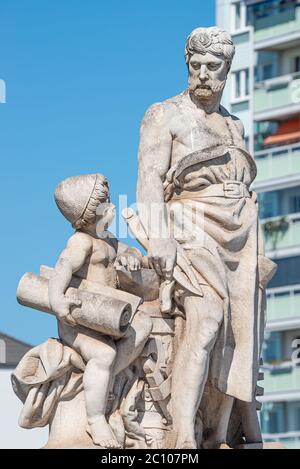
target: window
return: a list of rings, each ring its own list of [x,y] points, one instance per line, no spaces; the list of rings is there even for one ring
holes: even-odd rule
[[[238,3],[234,5],[235,13],[235,19],[234,30],[238,30],[241,29],[241,5],[242,4]]]
[[[266,64],[262,66],[262,80],[266,80],[272,78],[273,76],[273,68],[274,68],[273,64]]]
[[[286,216],[292,213],[300,213],[300,185],[295,187],[287,188],[279,190],[258,193],[259,209],[260,218],[264,219],[279,216]],[[282,157],[282,152],[273,152],[273,158]],[[262,156],[266,155],[264,152]]]
[[[245,79],[244,77],[245,83],[245,96],[249,96],[249,69],[246,69],[245,72]]]
[[[275,259],[278,266],[278,270],[267,286],[270,288],[274,288],[291,285],[300,284],[300,256],[292,256],[294,257],[282,258]]]
[[[251,13],[254,18],[254,21],[263,18],[278,17],[281,13],[288,12],[294,13],[295,9],[298,4],[297,0],[265,0],[265,1],[250,5]]]
[[[267,63],[255,67],[255,81],[257,82],[267,80],[272,78],[275,76],[274,69],[274,63]]]
[[[278,360],[281,360],[282,356],[282,348],[281,333],[279,332],[272,332],[266,334],[265,341],[263,349],[263,358],[265,363],[271,363]]]
[[[288,416],[287,422],[289,430],[290,431],[300,431],[300,401],[298,400],[299,401],[288,402],[287,405],[287,418]]]
[[[272,403],[267,402],[263,404],[261,420],[262,429],[263,433],[280,433],[285,431],[284,418],[284,404],[281,402]]]
[[[241,97],[241,72],[237,72],[234,74],[235,86],[234,98],[238,98]]]
[[[247,14],[246,5],[242,2],[236,2],[232,4],[231,9],[232,7],[231,14],[231,28],[232,32],[239,31],[245,28],[247,23]]]
[[[283,431],[284,429],[283,407],[283,406],[279,404],[275,404],[269,415],[269,429],[270,433],[279,433]]]
[[[269,0],[269,1],[259,3],[252,6],[253,15],[255,19],[261,18],[268,17],[272,15],[275,9],[275,4],[277,3],[273,0]]]
[[[280,195],[279,191],[270,191],[268,192],[263,192],[258,194],[259,210],[259,212],[260,218],[264,219],[274,217],[280,215]]]
[[[265,139],[269,136],[275,133],[278,129],[279,125],[277,122],[267,121],[263,121],[261,122],[256,122],[254,123],[255,129],[255,151],[257,151],[265,149],[264,142]]]
[[[245,146],[248,151],[250,150],[250,145],[249,136],[245,136],[244,139]]]
[[[291,9],[295,8],[297,1],[298,0],[279,0],[279,5],[278,5],[280,14],[282,12],[290,11]]]
[[[296,213],[300,212],[300,195],[296,195],[289,198],[289,212],[292,213]]]
[[[296,56],[298,57],[295,57],[294,68],[294,72],[300,72],[300,56]]]
[[[243,99],[247,99],[249,95],[249,69],[245,69],[236,72],[232,72],[232,101]]]

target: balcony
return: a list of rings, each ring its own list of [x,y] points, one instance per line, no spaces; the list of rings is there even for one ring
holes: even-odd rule
[[[264,180],[286,177],[295,173],[300,172],[300,141],[299,143],[274,148],[267,150],[263,150],[255,153],[255,158],[257,166],[257,176],[255,182],[260,182]]]
[[[291,320],[300,320],[300,285],[295,285],[295,286],[276,288],[277,289],[268,290],[267,310],[267,314],[268,328],[272,328],[272,322]]]
[[[284,445],[285,449],[299,449],[300,447],[300,431],[288,431],[290,432],[277,433],[263,434],[263,441],[267,443],[270,442],[276,442],[280,443]]]
[[[279,394],[296,392],[298,393],[300,389],[300,367],[296,367],[292,365],[291,361],[287,366],[273,367],[272,371],[267,371],[267,367],[263,367],[264,374],[264,378],[263,385],[265,391],[264,400],[273,401],[271,394]]]
[[[298,112],[300,108],[300,95],[299,91],[300,87],[300,73],[296,71],[296,73],[285,75],[261,82],[256,83],[254,93],[254,105],[255,121],[265,120],[274,119],[281,117],[287,117]]]
[[[269,50],[273,48],[283,47],[284,42],[288,45],[291,41],[295,41],[299,37],[300,27],[300,10],[299,5],[291,5],[291,7],[281,8],[274,1],[274,6],[269,5],[270,10],[264,15],[260,16],[255,16],[253,20],[255,49],[265,49]]]
[[[279,250],[289,248],[293,248],[300,245],[300,213],[296,213],[294,214],[290,214],[284,217],[275,217],[263,220],[262,221],[262,225],[264,230],[265,238],[265,247],[266,251],[272,251],[275,253]]]

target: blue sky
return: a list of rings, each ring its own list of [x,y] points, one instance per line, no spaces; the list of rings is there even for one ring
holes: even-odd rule
[[[110,182],[112,198],[117,203],[119,193],[128,195],[128,204],[134,202],[137,171],[137,152],[139,127],[142,116],[148,106],[176,94],[185,88],[187,75],[183,55],[185,39],[191,30],[198,26],[214,25],[214,1],[184,0],[117,0],[108,2],[100,0],[2,0],[0,8],[0,79],[5,80],[7,88],[7,104],[0,104],[0,141],[2,206],[1,215],[1,302],[0,331],[34,344],[56,335],[56,322],[51,316],[19,306],[15,298],[16,287],[21,276],[27,271],[38,272],[40,264],[53,265],[72,230],[56,208],[53,198],[53,190],[58,182],[68,176],[99,171],[106,175]]]

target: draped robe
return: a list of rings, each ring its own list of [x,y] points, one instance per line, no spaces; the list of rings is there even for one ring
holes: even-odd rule
[[[258,219],[258,211],[255,193],[250,191],[250,185],[256,175],[256,165],[250,154],[246,151],[241,134],[233,118],[225,109],[221,108],[222,115],[226,121],[230,137],[226,139],[210,128],[206,129],[203,121],[203,133],[209,132],[212,144],[209,148],[205,148],[187,156],[170,168],[165,183],[165,199],[168,203],[173,235],[183,249],[191,264],[200,284],[209,285],[222,302],[224,315],[212,356],[210,367],[209,380],[221,391],[243,401],[251,402],[255,393],[265,321],[265,286],[276,270],[276,265],[264,256],[264,249]],[[177,210],[182,203],[183,215]],[[192,220],[197,220],[193,225]]]

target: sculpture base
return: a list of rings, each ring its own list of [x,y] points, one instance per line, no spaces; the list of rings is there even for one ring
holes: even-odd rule
[[[84,396],[84,392],[82,390],[80,393],[68,400],[61,400],[58,404],[49,427],[49,438],[47,443],[44,448],[49,449],[59,448],[64,449],[83,449],[87,448],[94,449],[99,449],[99,446],[94,445],[92,440],[86,431],[87,421]]]
[[[43,447],[46,449],[99,449],[99,446],[95,445],[86,430],[87,424],[87,420],[84,395],[83,390],[75,396],[69,399],[59,401],[49,426],[49,438],[47,444]],[[233,448],[224,443],[219,446],[219,449],[285,449],[283,444],[276,442],[269,442],[265,443],[255,443],[241,444]],[[170,447],[167,441],[166,448]]]
[[[276,442],[266,442],[262,443],[256,443],[242,444],[236,447],[235,449],[280,449],[286,449],[284,445],[282,443]]]

